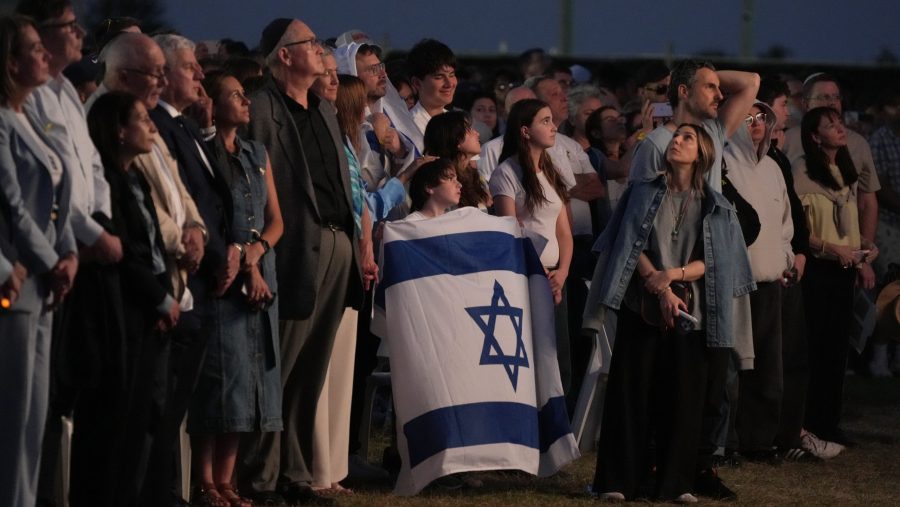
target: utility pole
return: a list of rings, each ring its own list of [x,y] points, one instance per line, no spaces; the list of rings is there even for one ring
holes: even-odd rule
[[[560,54],[567,56],[572,54],[572,28],[573,6],[573,0],[560,0],[560,42],[559,40]]]
[[[741,25],[740,56],[744,58],[753,58],[754,41],[753,25],[755,14],[755,4],[754,0],[742,0]]]

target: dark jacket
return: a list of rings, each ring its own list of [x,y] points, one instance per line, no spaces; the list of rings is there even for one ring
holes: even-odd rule
[[[321,223],[309,168],[296,125],[274,80],[270,78],[265,85],[251,95],[251,118],[246,137],[261,142],[268,150],[284,224],[284,233],[276,247],[276,267],[279,292],[279,318],[287,320],[301,320],[309,317],[316,301],[316,274],[319,258]],[[327,124],[338,155],[342,184],[348,208],[352,210],[351,186],[348,164],[342,143],[334,106],[322,99],[318,109]],[[352,230],[352,244],[355,269],[351,269],[347,304],[358,308],[362,300],[362,277],[357,234]]]
[[[179,173],[188,192],[193,199],[206,226],[209,237],[204,252],[204,256],[197,275],[189,277],[188,283],[196,302],[201,303],[209,299],[208,294],[217,283],[216,277],[226,262],[230,235],[231,195],[223,172],[212,155],[208,151],[197,126],[190,118],[183,118],[184,127],[161,106],[157,106],[150,114],[169,150],[178,161]],[[203,150],[213,170],[212,175],[207,169],[197,150],[198,145]]]

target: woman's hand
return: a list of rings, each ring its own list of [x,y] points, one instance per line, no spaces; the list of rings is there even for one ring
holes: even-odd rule
[[[241,268],[246,271],[258,265],[259,261],[265,253],[265,250],[261,241],[256,241],[256,242],[244,245],[245,255],[244,260]]]
[[[252,306],[260,306],[271,300],[273,296],[267,284],[261,274],[257,265],[253,265],[249,270],[246,283],[247,293],[247,297]]]
[[[675,321],[678,316],[678,311],[681,310],[687,312],[688,309],[686,304],[670,290],[667,289],[659,295],[659,299],[661,315],[667,329],[675,327]]]
[[[657,271],[653,271],[645,280],[645,288],[649,293],[659,295],[663,291],[669,288],[672,281],[666,270],[661,270]]]
[[[830,253],[838,258],[839,261],[844,268],[848,268],[854,266],[856,260],[853,254],[853,249],[848,246],[832,244],[833,243],[826,243],[826,252]]]
[[[554,270],[545,270],[552,290],[553,290],[554,294],[559,293],[561,298],[562,291],[566,280],[568,275],[567,271],[556,269]]]

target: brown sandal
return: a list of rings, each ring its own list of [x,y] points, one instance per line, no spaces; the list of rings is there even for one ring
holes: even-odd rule
[[[230,507],[229,503],[219,492],[213,484],[206,483],[197,485],[192,496],[191,504],[200,507]]]
[[[233,484],[218,484],[218,491],[222,496],[228,507],[253,507],[253,503],[249,498],[241,497]]]

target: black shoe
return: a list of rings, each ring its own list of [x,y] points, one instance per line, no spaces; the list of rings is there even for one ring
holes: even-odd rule
[[[764,464],[776,466],[780,465],[783,460],[783,456],[775,449],[770,449],[766,450],[746,451],[741,451],[741,454],[747,461],[759,464]]]
[[[724,468],[739,468],[742,464],[742,459],[740,455],[733,451],[726,451],[725,455],[712,455],[710,459],[713,469]]]
[[[721,501],[737,501],[737,495],[734,491],[727,487],[719,477],[714,469],[707,469],[700,472],[697,476],[695,482],[695,491],[698,495]]]
[[[792,448],[785,450],[779,450],[783,457],[783,460],[787,462],[810,463],[822,463],[824,460],[801,448]]]
[[[246,495],[253,503],[254,506],[267,507],[281,507],[285,505],[285,499],[279,494],[273,491],[263,491],[261,492],[254,492]]]
[[[327,506],[337,504],[334,499],[318,495],[309,486],[295,483],[288,486],[280,492],[286,504],[291,506],[306,505],[314,505]]]

